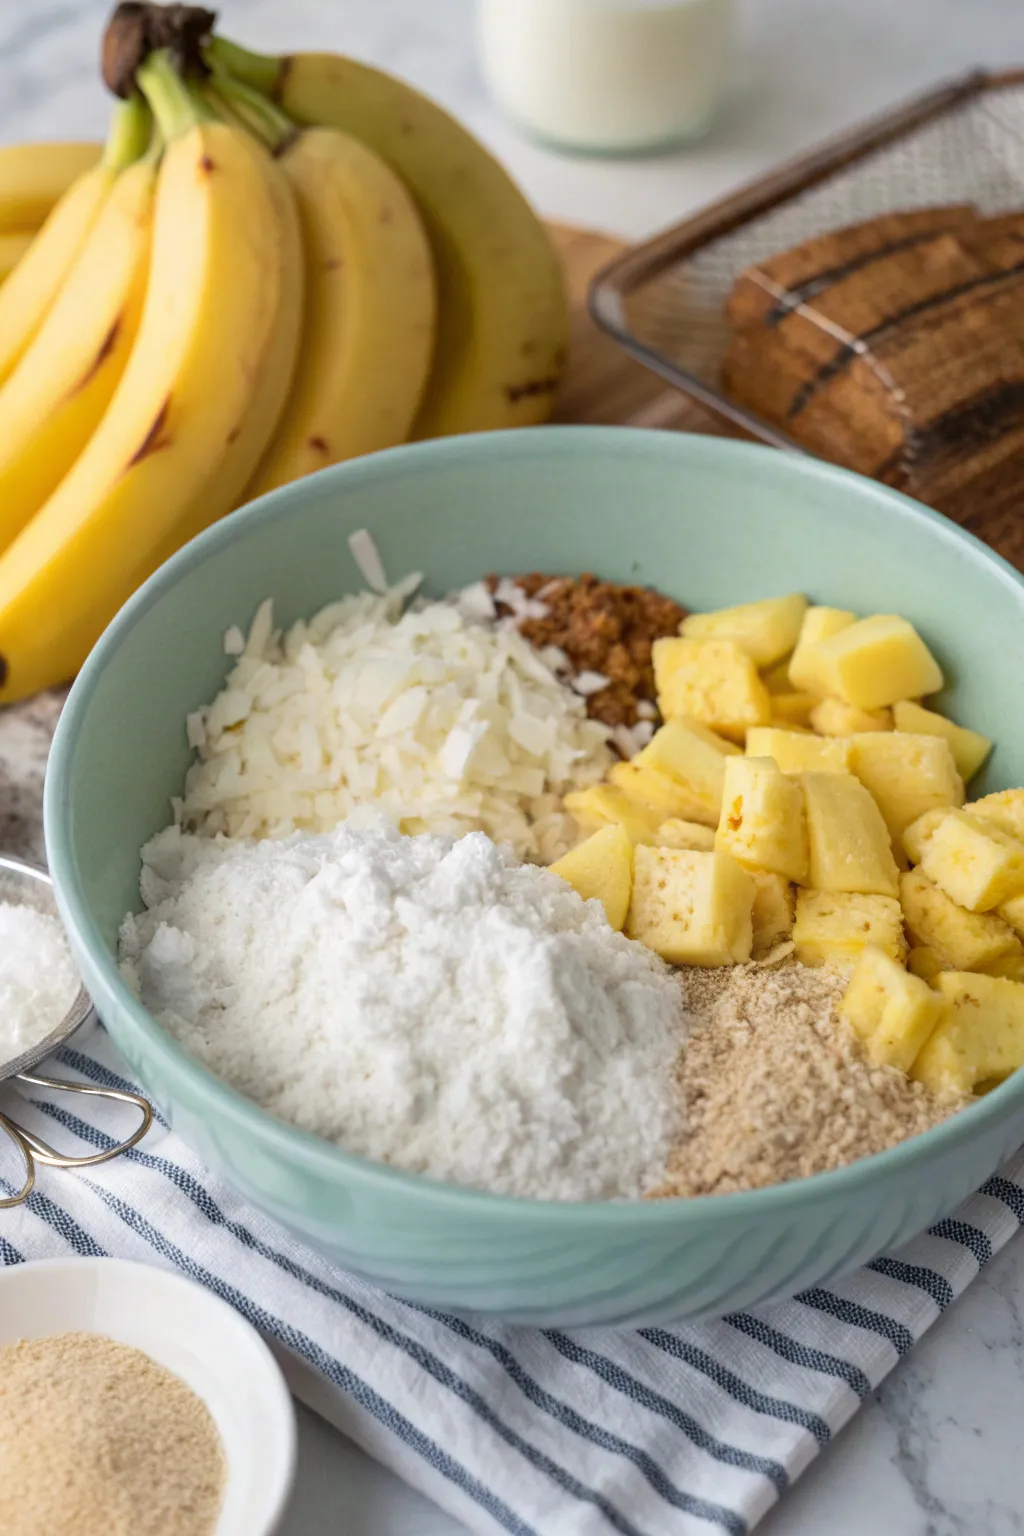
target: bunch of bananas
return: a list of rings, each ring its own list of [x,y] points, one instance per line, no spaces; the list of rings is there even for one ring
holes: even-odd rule
[[[119,607],[155,568],[192,536],[245,501],[323,466],[415,438],[537,423],[548,416],[565,356],[568,320],[559,265],[544,228],[499,164],[442,109],[387,74],[334,54],[259,57],[213,35],[204,24],[200,49],[151,48],[133,64],[104,148],[76,143],[0,150],[0,703],[15,700],[70,678]]]

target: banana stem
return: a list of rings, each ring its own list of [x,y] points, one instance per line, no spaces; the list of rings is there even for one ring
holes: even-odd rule
[[[156,50],[140,65],[136,74],[137,82],[150,106],[163,139],[168,142],[199,124],[216,121],[216,115],[195,89],[181,79],[168,52],[164,50]]]
[[[214,36],[204,49],[204,59],[215,74],[225,73],[267,96],[273,96],[287,60],[281,58],[254,53],[222,37]]]
[[[228,113],[240,119],[266,143],[274,154],[282,153],[299,131],[289,117],[252,86],[218,70],[214,73],[210,90],[215,99],[223,102]]]
[[[111,123],[103,154],[103,164],[108,170],[117,173],[136,161],[147,151],[152,135],[153,119],[146,101],[136,93],[129,98],[116,103],[112,114]]]

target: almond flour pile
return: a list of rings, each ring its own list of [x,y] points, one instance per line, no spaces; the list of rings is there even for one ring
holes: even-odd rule
[[[938,1099],[894,1068],[870,1066],[837,1009],[848,979],[841,972],[789,962],[774,966],[752,964],[714,969],[683,969],[678,975],[691,1032],[678,1072],[686,1113],[685,1132],[670,1154],[667,1182],[658,1195],[692,1197],[755,1189],[834,1169],[893,1146],[936,1125],[964,1105],[960,1098]]]

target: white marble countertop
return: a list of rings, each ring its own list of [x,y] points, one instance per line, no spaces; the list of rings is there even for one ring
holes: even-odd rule
[[[504,159],[545,214],[629,236],[642,236],[822,137],[943,76],[980,64],[1024,64],[1024,0],[856,0],[740,0],[740,42],[730,101],[717,129],[698,149],[657,158],[616,162],[565,158],[526,143],[498,117],[485,96],[474,54],[472,0],[229,0],[221,7],[224,29],[249,45],[275,50],[334,46],[408,77],[462,117]],[[1010,1245],[904,1363],[760,1530],[770,1536],[1004,1536],[1024,1532],[1024,1473],[1019,1449],[1024,1412],[1024,1238]],[[0,141],[102,134],[106,110],[94,63],[108,0],[0,0]],[[457,1536],[463,1528],[376,1466],[312,1415],[302,1413],[300,1482],[281,1536]],[[33,748],[33,723],[0,723],[0,786],[24,783]],[[6,818],[28,844],[35,830],[17,822],[17,801],[9,802]]]

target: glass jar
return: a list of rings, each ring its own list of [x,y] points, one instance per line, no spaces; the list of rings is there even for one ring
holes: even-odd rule
[[[480,0],[479,33],[484,76],[499,107],[528,133],[557,147],[607,154],[637,153],[700,138],[709,126],[720,98],[732,26],[732,0]]]

